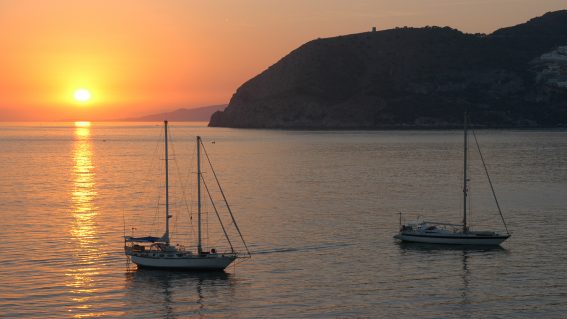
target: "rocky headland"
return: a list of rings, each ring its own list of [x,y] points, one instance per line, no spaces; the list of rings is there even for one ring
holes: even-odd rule
[[[475,123],[489,127],[567,127],[567,10],[548,13],[516,26],[500,29],[490,34],[468,34],[448,27],[400,28],[313,40],[296,49],[263,72],[240,86],[224,111],[214,112],[208,126],[250,128],[345,129],[423,128],[440,128],[461,127],[464,109],[468,111]]]

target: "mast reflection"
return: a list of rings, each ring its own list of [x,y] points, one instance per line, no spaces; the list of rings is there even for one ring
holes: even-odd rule
[[[233,282],[231,275],[222,271],[218,272],[182,272],[147,269],[138,269],[126,273],[126,292],[125,300],[129,308],[139,310],[147,315],[158,318],[180,318],[193,317],[200,318],[204,317],[210,312],[214,312],[220,303],[218,298],[226,298],[232,294]]]
[[[478,259],[492,254],[507,253],[507,250],[500,246],[486,246],[464,245],[448,245],[436,244],[418,243],[402,242],[398,243],[401,252],[408,252],[423,253],[426,255],[438,256],[445,259],[449,256],[458,256],[462,265],[459,273],[460,281],[458,284],[459,294],[460,318],[474,318],[474,313],[471,309],[474,305],[471,295],[471,260],[475,255]],[[451,254],[446,254],[448,252]]]

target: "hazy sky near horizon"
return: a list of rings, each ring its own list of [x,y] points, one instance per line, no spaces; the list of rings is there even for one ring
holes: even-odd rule
[[[470,33],[489,33],[499,28],[518,24],[548,12],[567,8],[567,0],[353,0],[349,1],[327,0],[225,0],[209,1],[177,0],[161,1],[139,0],[83,0],[0,0],[0,120],[98,120],[140,115],[177,108],[227,103],[239,85],[259,73],[302,44],[313,39],[369,31],[374,25],[378,30],[406,26],[419,27],[429,25],[448,26]],[[78,88],[87,88],[92,94],[91,101],[80,103],[74,100],[73,95]]]

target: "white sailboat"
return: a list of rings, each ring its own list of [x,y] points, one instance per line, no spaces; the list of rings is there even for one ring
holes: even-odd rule
[[[468,209],[467,205],[468,189],[467,185],[468,151],[468,137],[467,116],[465,113],[464,126],[464,167],[463,190],[463,224],[457,224],[420,220],[407,223],[402,225],[401,214],[400,215],[400,228],[399,233],[393,237],[406,242],[413,242],[437,244],[472,245],[499,245],[511,236],[504,219],[483,157],[473,129],[473,134],[480,157],[497,207],[502,221],[506,230],[504,234],[493,231],[481,230],[474,230],[470,228],[467,218]]]
[[[219,216],[220,225],[231,250],[221,252],[214,249],[207,250],[203,249],[202,236],[202,206],[201,185],[203,184],[208,194],[209,190],[202,177],[201,166],[201,147],[205,152],[206,158],[210,161],[200,137],[196,137],[197,147],[197,215],[198,219],[197,232],[197,251],[188,251],[181,245],[175,245],[170,242],[170,232],[169,221],[171,217],[169,206],[169,186],[168,141],[168,122],[164,120],[165,142],[165,234],[160,237],[148,236],[142,237],[124,236],[125,242],[125,253],[131,261],[141,267],[168,269],[197,270],[223,270],[238,258],[250,258],[250,253],[237,225],[229,205],[215,173],[211,166],[212,171],[229,213],[233,224],[245,248],[245,253],[237,253]],[[218,212],[213,202],[212,206],[218,217]]]

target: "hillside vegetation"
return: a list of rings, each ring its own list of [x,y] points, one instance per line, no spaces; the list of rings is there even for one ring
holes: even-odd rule
[[[314,40],[302,45],[260,74],[240,86],[225,110],[213,113],[209,126],[264,128],[350,129],[448,127],[461,126],[463,111],[467,109],[475,122],[492,127],[567,127],[567,30],[567,10],[548,13],[520,25],[498,30],[491,34],[466,34],[448,27],[402,28]]]

